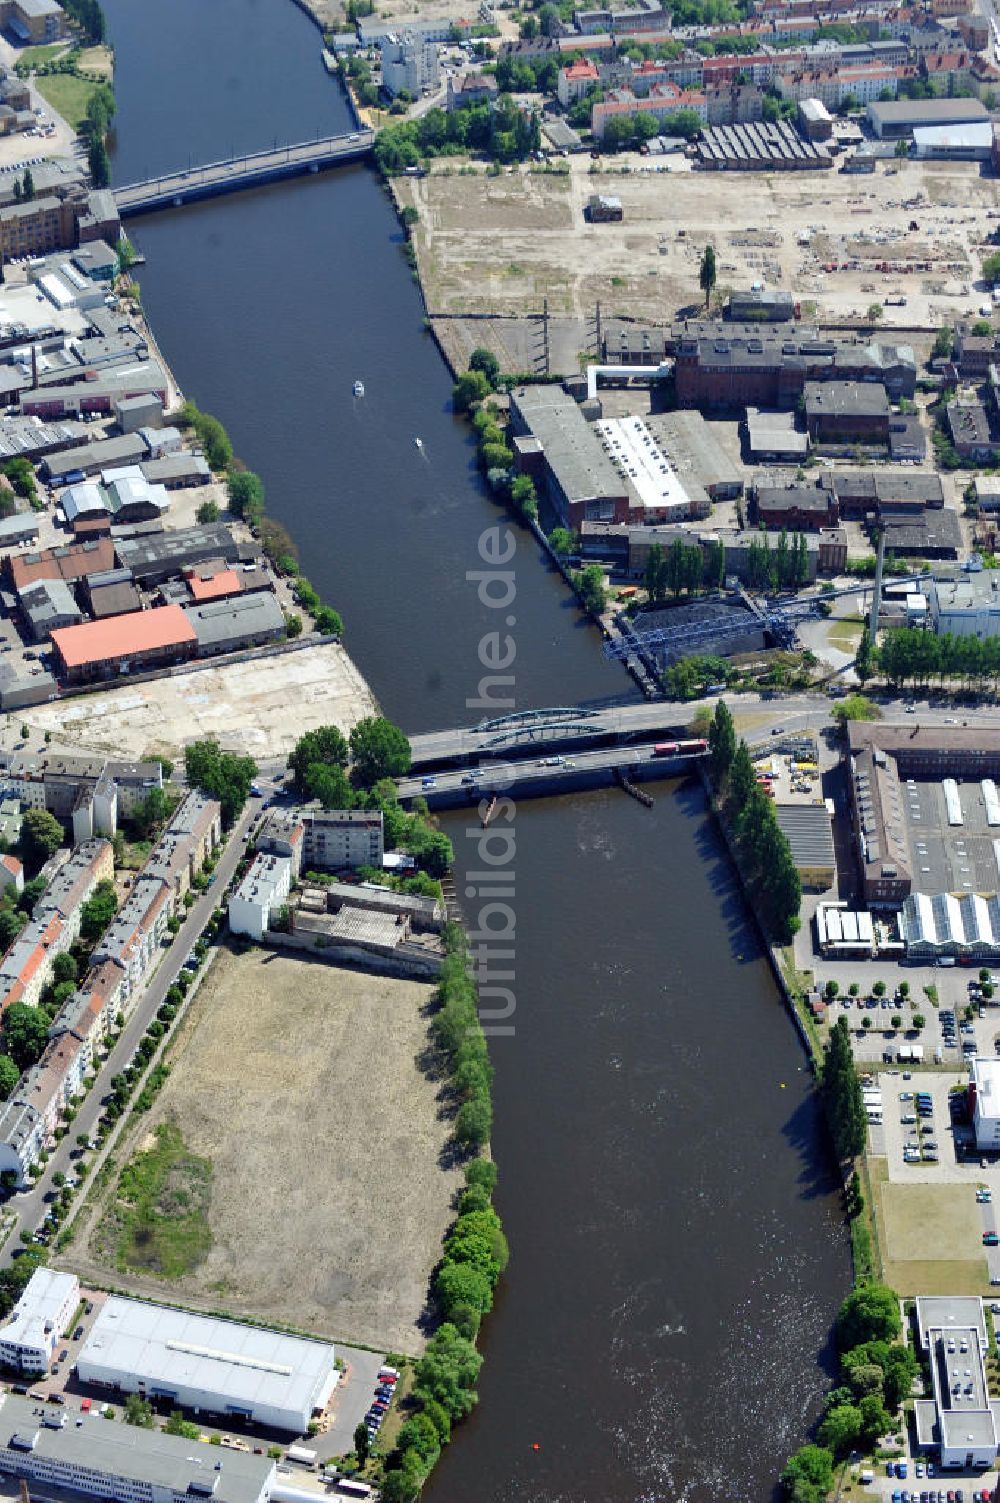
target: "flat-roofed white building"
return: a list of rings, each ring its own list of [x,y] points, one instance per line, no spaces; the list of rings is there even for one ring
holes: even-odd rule
[[[114,1503],[268,1503],[276,1477],[275,1461],[264,1456],[194,1444],[187,1439],[136,1426],[110,1424],[96,1412],[71,1419],[63,1408],[41,1408],[32,1400],[0,1395],[0,1473]]]
[[[239,886],[229,899],[228,912],[230,928],[236,934],[247,935],[261,942],[271,923],[272,915],[288,896],[293,881],[293,867],[290,857],[258,853]]]
[[[638,417],[599,420],[594,426],[606,453],[630,491],[630,520],[642,525],[656,525],[708,517],[711,509],[710,499],[701,484],[692,477],[683,482],[644,420]]]
[[[65,1333],[80,1302],[80,1280],[74,1275],[43,1267],[34,1272],[12,1312],[9,1322],[0,1329],[0,1364],[28,1372],[47,1372],[56,1346]]]
[[[916,1302],[918,1341],[929,1360],[934,1398],[918,1399],[914,1407],[918,1442],[925,1448],[937,1447],[942,1468],[958,1469],[986,1468],[995,1465],[1000,1443],[997,1401],[990,1398],[984,1362],[987,1340],[982,1303],[977,1297],[919,1297]]]
[[[302,1434],[314,1414],[325,1409],[338,1379],[334,1345],[146,1303],[114,1297],[106,1301],[76,1362],[79,1381],[164,1400],[191,1411],[246,1418],[257,1424]]]
[[[973,1119],[977,1147],[981,1149],[1000,1149],[1000,1059],[976,1056],[970,1064],[970,1087],[974,1102]]]

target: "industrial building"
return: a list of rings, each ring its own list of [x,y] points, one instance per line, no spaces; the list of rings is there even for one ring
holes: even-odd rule
[[[775,813],[778,825],[789,843],[793,861],[799,874],[802,887],[805,891],[824,892],[833,886],[836,874],[836,863],[831,814],[825,802],[815,804],[789,803],[775,805]]]
[[[821,338],[803,328],[777,330],[765,325],[749,332],[722,324],[677,330],[669,342],[675,358],[675,385],[679,406],[734,408],[795,408],[808,382],[880,383],[894,403],[902,397],[913,398],[916,381],[916,364],[912,346],[879,341]]]
[[[60,672],[69,682],[76,683],[108,678],[150,668],[180,663],[194,656],[198,643],[195,630],[180,605],[165,605],[112,618],[59,629],[51,633]]]
[[[0,1365],[24,1372],[46,1373],[79,1304],[80,1284],[76,1275],[39,1266],[32,1275],[11,1313],[9,1320],[0,1330]]]
[[[5,1394],[0,1400],[0,1472],[33,1484],[99,1499],[103,1503],[189,1503],[199,1499],[219,1503],[268,1503],[276,1478],[275,1461],[262,1455],[192,1445],[190,1440],[143,1427],[112,1424],[95,1411],[71,1421],[62,1407],[40,1407],[36,1402]]]
[[[793,320],[795,304],[791,294],[786,291],[756,287],[748,291],[731,293],[725,312],[728,319],[745,322],[785,322]]]
[[[907,897],[900,913],[900,930],[909,958],[930,961],[943,957],[962,958],[984,961],[1000,955],[1000,899],[995,891],[986,898],[975,893],[966,893],[959,896],[949,892],[937,892],[932,896],[921,891]],[[1000,878],[995,877],[993,886],[1000,886]]]
[[[951,896],[951,902],[935,909],[915,904],[907,921],[915,942],[922,938],[931,951],[944,939],[950,924],[959,946],[985,927],[983,912],[975,905],[961,908],[961,926],[952,903],[1000,890],[990,786],[1000,775],[1000,732],[989,727],[901,726],[853,722],[847,727],[852,822],[865,899],[871,908],[901,908],[911,894]]]
[[[868,104],[867,112],[870,125],[875,136],[881,139],[898,139],[909,136],[918,128],[971,125],[989,122],[989,113],[978,98],[930,98],[921,100],[903,100],[873,101]]]
[[[697,486],[713,501],[739,498],[745,489],[742,470],[732,459],[716,435],[716,429],[697,411],[679,409],[674,411],[645,417],[646,426],[665,455],[670,465],[686,487]]]
[[[275,595],[268,591],[258,591],[251,593],[241,593],[184,607],[183,612],[196,638],[196,650],[199,657],[211,656],[277,641],[284,636],[286,625],[284,615]]]
[[[703,132],[697,147],[697,162],[702,169],[737,171],[783,170],[828,170],[832,165],[832,157],[822,140],[809,140],[787,121],[770,124],[762,122],[739,125],[723,125],[710,127]]]
[[[880,384],[837,380],[805,382],[803,395],[807,431],[815,443],[831,445],[888,445],[890,408],[885,387]]]
[[[1000,635],[1000,581],[993,570],[966,572],[955,578],[946,580],[928,579],[922,587],[928,603],[928,613],[936,632],[958,636],[973,635],[982,641]]]
[[[934,1397],[915,1400],[914,1409],[917,1439],[923,1449],[936,1449],[942,1469],[968,1470],[994,1468],[1000,1447],[999,1402],[990,1398],[985,1363],[989,1343],[982,1303],[977,1297],[922,1296],[915,1301],[919,1349],[928,1360]]]
[[[993,124],[987,121],[962,125],[943,125],[923,127],[916,127],[913,131],[915,154],[918,158],[937,160],[989,160],[992,152],[993,138]]]
[[[102,1308],[77,1359],[77,1376],[81,1382],[164,1401],[193,1412],[242,1418],[254,1424],[297,1434],[305,1432],[311,1418],[325,1409],[338,1379],[334,1345],[282,1334],[276,1331],[113,1296]]]

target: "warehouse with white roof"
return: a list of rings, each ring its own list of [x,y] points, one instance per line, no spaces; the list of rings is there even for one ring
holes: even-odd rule
[[[305,1431],[311,1418],[325,1409],[338,1379],[334,1345],[233,1322],[113,1296],[108,1300],[93,1326],[76,1364],[80,1382],[168,1401],[183,1409],[225,1416],[239,1416],[260,1425],[298,1434]]]

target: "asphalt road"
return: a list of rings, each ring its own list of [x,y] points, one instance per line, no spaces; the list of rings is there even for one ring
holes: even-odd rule
[[[178,975],[183,964],[223,895],[245,850],[244,837],[262,808],[262,798],[249,799],[242,817],[232,831],[217,864],[215,881],[207,893],[197,896],[172,943],[164,955],[145,992],[80,1108],[67,1136],[53,1149],[43,1174],[30,1190],[13,1195],[8,1206],[16,1214],[16,1222],[0,1254],[0,1266],[8,1266],[20,1245],[21,1230],[37,1231],[47,1213],[46,1194],[53,1189],[54,1173],[75,1174],[80,1153],[75,1140],[80,1133],[93,1137],[111,1078],[128,1066],[141,1040]],[[91,1173],[109,1150],[109,1139],[93,1162]]]

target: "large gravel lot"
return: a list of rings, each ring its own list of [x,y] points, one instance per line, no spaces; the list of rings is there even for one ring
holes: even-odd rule
[[[905,295],[906,305],[885,308],[883,326],[936,326],[974,310],[984,298],[976,284],[994,202],[991,183],[974,163],[882,162],[874,176],[857,177],[833,172],[734,174],[693,171],[685,157],[645,158],[626,153],[593,163],[586,155],[558,163],[561,174],[527,166],[493,177],[457,174],[453,164],[438,165],[426,179],[399,178],[394,186],[401,203],[415,205],[420,216],[414,236],[428,308],[433,313],[539,313],[546,297],[550,315],[592,320],[598,300],[604,319],[618,315],[662,321],[680,307],[699,305],[698,269],[706,241],[716,245],[719,293],[762,279],[817,307],[807,315],[827,322],[863,318],[871,302]],[[586,200],[597,191],[622,199],[624,222],[587,224],[582,216]],[[877,270],[885,262],[927,265],[925,271]]]
[[[121,1161],[164,1118],[179,1124],[187,1147],[213,1161],[209,1216],[214,1245],[197,1272],[169,1285],[99,1265],[84,1226],[67,1258],[83,1277],[198,1307],[224,1308],[386,1350],[417,1352],[422,1348],[421,1311],[461,1177],[457,1169],[440,1167],[450,1123],[441,1117],[437,1083],[420,1064],[428,1046],[428,984],[372,976],[259,950],[220,954],[172,1051],[173,1073]]]
[[[56,746],[77,751],[98,751],[135,759],[163,754],[175,759],[188,741],[214,737],[224,749],[264,758],[285,756],[304,732],[320,725],[335,724],[346,733],[358,719],[377,711],[370,690],[345,649],[333,643],[272,655],[255,655],[245,662],[199,668],[144,683],[126,685],[31,708],[10,719],[0,738],[5,747],[17,739],[22,718],[32,732],[51,732]]]

